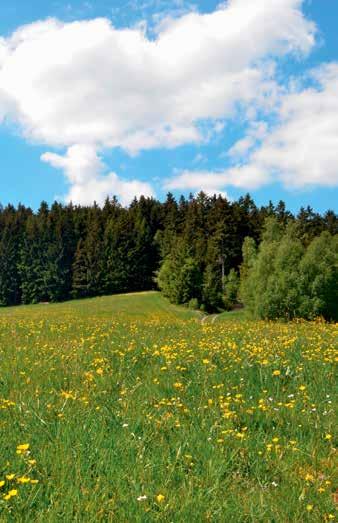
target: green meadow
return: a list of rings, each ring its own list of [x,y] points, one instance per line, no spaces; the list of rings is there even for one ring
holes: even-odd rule
[[[2,309],[0,315],[0,522],[116,522],[307,522],[333,521],[335,517],[333,494],[337,486],[334,437],[335,415],[334,367],[337,356],[337,324],[299,321],[291,323],[252,321],[241,312],[210,316],[171,305],[157,292],[150,292],[84,300],[52,305],[41,305]]]

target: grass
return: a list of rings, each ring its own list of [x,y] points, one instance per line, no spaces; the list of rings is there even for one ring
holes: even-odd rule
[[[336,486],[334,475],[334,367],[337,327],[320,322],[274,323],[248,321],[242,312],[221,315],[212,323],[195,312],[169,305],[158,293],[141,293],[52,305],[27,306],[0,310],[0,521],[35,522],[154,522],[300,522],[333,521],[335,509],[332,496]]]

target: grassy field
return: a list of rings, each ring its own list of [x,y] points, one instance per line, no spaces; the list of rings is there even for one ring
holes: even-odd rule
[[[142,293],[61,304],[1,309],[0,317],[0,521],[37,522],[87,522],[102,521],[133,522],[310,522],[334,520],[335,463],[334,444],[334,368],[337,327],[319,322],[290,324],[255,322],[245,319],[243,313],[227,314],[202,320],[201,314],[169,305],[158,293]]]

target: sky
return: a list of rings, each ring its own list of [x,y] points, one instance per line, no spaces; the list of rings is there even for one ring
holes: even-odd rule
[[[221,3],[213,0],[162,0],[96,1],[0,0],[0,201],[3,205],[23,203],[36,209],[42,200],[91,204],[94,200],[101,204],[108,195],[116,195],[124,205],[142,194],[163,200],[169,190],[176,196],[203,191],[209,194],[220,193],[232,200],[249,192],[259,206],[283,199],[293,213],[308,204],[320,213],[338,206],[338,0],[229,0]]]

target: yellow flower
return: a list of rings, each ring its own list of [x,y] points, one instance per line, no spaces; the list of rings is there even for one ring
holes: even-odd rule
[[[307,388],[306,387],[305,385],[301,385],[299,388],[300,391],[303,391]]]
[[[309,512],[311,512],[313,509],[313,505],[309,504],[306,506],[306,510]]]
[[[7,494],[3,496],[6,501],[11,499],[11,498],[16,496],[18,493],[19,492],[15,489],[11,489],[13,490],[10,490]]]
[[[21,454],[27,452],[29,449],[30,445],[27,443],[23,444],[21,444],[17,446],[16,452],[17,454]]]
[[[309,473],[308,472],[305,476],[305,481],[314,481],[314,479],[315,479],[313,475]]]
[[[26,477],[27,476],[22,476],[18,478],[17,481],[17,482],[21,484],[25,484],[30,482],[30,478]]]
[[[9,481],[11,481],[15,478],[15,474],[8,474],[10,475],[6,475],[6,479]]]
[[[156,501],[159,503],[161,503],[165,500],[165,496],[162,494],[158,494],[156,497]]]
[[[332,435],[330,434],[326,434],[324,439],[327,440],[331,440],[332,439]]]
[[[279,376],[281,373],[281,371],[279,370],[274,370],[272,374],[274,376]]]
[[[39,483],[39,480],[35,479],[31,479],[30,482],[31,484],[35,484]]]
[[[5,485],[5,481],[3,480],[1,480],[0,483],[0,488]]]

